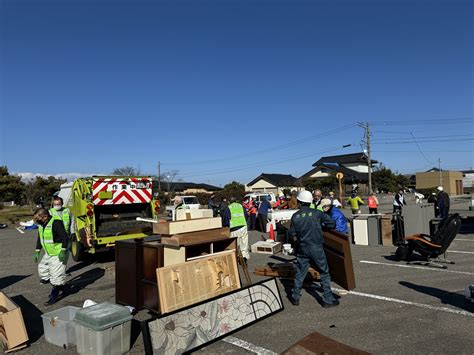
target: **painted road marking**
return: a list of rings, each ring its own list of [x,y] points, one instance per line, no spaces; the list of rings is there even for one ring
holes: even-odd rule
[[[222,340],[226,342],[236,346],[247,350],[257,354],[266,355],[276,355],[278,354],[274,352],[264,348],[260,347],[248,342],[232,336],[229,336],[222,339]]]
[[[474,239],[456,239],[452,242],[461,241],[465,241],[474,242]]]
[[[350,294],[358,296],[376,299],[391,302],[397,303],[419,307],[437,311],[439,311],[461,315],[465,316],[474,317],[474,313],[462,310],[450,309],[452,308],[444,307],[431,306],[431,305],[414,302],[407,301],[399,299],[360,292],[353,291],[349,291],[340,289],[333,288],[334,291],[341,292],[341,294],[345,293],[346,294]]]
[[[472,272],[456,271],[438,268],[428,267],[419,266],[407,265],[388,263],[378,262],[362,260],[360,263],[391,266],[409,268],[426,270],[435,271],[445,272],[452,273],[470,275],[474,275]]]
[[[460,251],[450,250],[446,252],[449,253],[457,253],[470,254],[474,254],[474,252],[466,251]]]

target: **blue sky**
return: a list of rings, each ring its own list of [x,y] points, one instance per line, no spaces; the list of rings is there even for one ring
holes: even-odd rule
[[[282,1],[276,0],[198,1],[2,0],[0,27],[2,36],[1,79],[0,165],[7,165],[11,171],[49,174],[70,173],[109,173],[115,168],[128,165],[140,168],[143,173],[157,173],[157,163],[161,160],[161,171],[179,170],[178,179],[222,185],[233,180],[247,183],[261,173],[287,173],[299,176],[311,169],[311,164],[321,156],[358,152],[364,131],[355,122],[372,122],[373,157],[398,172],[415,172],[436,166],[439,158],[443,169],[470,169],[473,165],[473,4],[468,0],[358,1]]]

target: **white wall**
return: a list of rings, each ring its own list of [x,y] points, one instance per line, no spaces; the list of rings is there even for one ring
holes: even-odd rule
[[[262,179],[260,179],[253,185],[248,185],[248,189],[249,187],[250,191],[254,191],[257,190],[267,192],[269,188],[270,189],[276,189],[276,186],[273,185]]]
[[[468,173],[470,174],[465,174],[465,176],[463,178],[463,186],[466,187],[474,187],[474,173]]]
[[[344,168],[345,167],[355,171],[362,173],[368,173],[368,165],[361,164],[359,163],[353,163],[349,164],[344,164]]]

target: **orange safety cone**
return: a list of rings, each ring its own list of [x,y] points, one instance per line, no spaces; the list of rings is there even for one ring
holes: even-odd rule
[[[271,241],[275,241],[275,235],[274,231],[273,224],[270,224],[269,239]]]

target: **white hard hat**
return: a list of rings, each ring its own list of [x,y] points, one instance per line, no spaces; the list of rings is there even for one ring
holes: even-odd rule
[[[443,191],[443,187],[442,186],[438,186],[437,189],[439,191]]]
[[[330,206],[332,205],[332,201],[329,199],[322,199],[321,202],[321,206]]]
[[[298,193],[297,200],[304,203],[312,203],[313,199],[311,192],[304,190],[306,191],[301,191]]]

